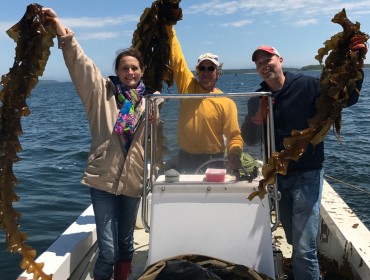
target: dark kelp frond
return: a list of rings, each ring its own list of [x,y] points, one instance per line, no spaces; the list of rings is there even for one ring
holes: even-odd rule
[[[332,125],[340,141],[340,136],[342,109],[346,106],[349,97],[349,93],[353,92],[356,88],[356,81],[361,78],[361,74],[357,70],[359,65],[363,65],[366,53],[361,50],[357,51],[352,51],[348,48],[354,38],[365,43],[370,36],[360,31],[360,25],[357,21],[354,25],[347,17],[344,9],[332,18],[332,22],[342,25],[343,30],[324,43],[324,47],[318,50],[318,54],[315,58],[321,63],[324,54],[329,54],[325,60],[325,64],[320,79],[320,90],[321,94],[316,103],[317,113],[309,122],[309,127],[318,127],[321,129],[312,140],[312,144],[315,145],[323,141],[327,132]]]
[[[169,65],[170,48],[167,33],[165,29],[165,25],[174,25],[178,21],[182,19],[182,11],[179,6],[180,0],[158,0],[153,2],[151,8],[146,8],[141,17],[133,36],[132,43],[132,47],[140,51],[144,58],[146,68],[143,79],[146,85],[153,90],[161,91],[163,86],[163,80],[169,86],[173,86],[173,75],[172,70]]]
[[[182,19],[182,10],[179,5],[181,0],[157,0],[152,3],[151,7],[144,10],[136,29],[133,34],[132,47],[138,50],[143,55],[145,67],[143,79],[146,86],[151,89],[157,91],[162,91],[164,81],[170,88],[173,84],[173,72],[170,66],[170,44],[168,35],[166,31],[166,25],[175,25],[178,21]],[[157,128],[156,163],[157,167],[163,168],[163,157],[167,149],[165,145],[166,141],[163,130],[163,124],[161,121]]]
[[[292,131],[290,137],[284,139],[284,149],[280,152],[274,152],[268,162],[262,168],[262,172],[264,179],[260,180],[258,190],[249,195],[248,199],[252,200],[256,196],[263,198],[266,193],[266,186],[275,184],[276,174],[286,174],[288,165],[291,160],[297,161],[305,151],[310,143],[315,146],[324,140],[329,129],[333,127],[340,141],[340,136],[342,109],[346,106],[350,93],[356,90],[355,82],[361,78],[361,73],[357,71],[358,67],[363,65],[363,61],[366,53],[361,50],[355,51],[350,50],[350,44],[355,40],[364,43],[369,39],[368,35],[360,31],[360,23],[353,24],[347,17],[344,9],[333,17],[332,22],[340,24],[343,30],[324,43],[324,47],[319,49],[315,58],[322,64],[323,59],[326,55],[325,63],[320,78],[320,95],[316,101],[316,113],[314,117],[309,120],[309,127],[301,131]]]
[[[38,82],[38,78],[43,74],[50,53],[50,49],[53,45],[53,39],[56,35],[56,29],[54,21],[50,18],[46,17],[41,10],[42,6],[36,4],[32,4],[28,6],[25,14],[20,21],[8,30],[7,34],[17,43],[14,63],[8,74],[3,75],[1,81],[3,87],[0,93],[0,100],[2,104],[0,111],[0,228],[6,231],[9,252],[19,252],[22,256],[20,267],[29,273],[33,273],[35,279],[52,279],[52,275],[46,275],[42,270],[44,264],[35,262],[36,251],[29,246],[24,244],[27,239],[27,234],[20,231],[17,222],[21,215],[13,208],[12,203],[19,200],[18,196],[13,191],[17,183],[17,181],[13,173],[13,163],[20,160],[16,153],[22,150],[18,137],[22,133],[21,122],[21,117],[30,115],[30,111],[26,103],[26,99],[30,96],[31,92]]]

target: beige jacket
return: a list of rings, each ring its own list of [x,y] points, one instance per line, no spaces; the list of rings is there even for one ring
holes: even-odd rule
[[[131,146],[128,153],[124,147],[124,140],[122,136],[115,134],[113,128],[119,112],[115,97],[115,87],[113,83],[109,78],[105,78],[101,75],[100,71],[90,58],[85,54],[74,36],[68,35],[63,37],[59,37],[59,46],[62,50],[66,64],[75,87],[83,103],[89,124],[92,141],[87,163],[81,183],[90,187],[98,189],[118,195],[122,194],[133,197],[140,197],[142,193],[143,180],[144,150],[143,145],[144,141],[145,103],[145,97],[137,107],[141,114],[141,119],[138,123]]]

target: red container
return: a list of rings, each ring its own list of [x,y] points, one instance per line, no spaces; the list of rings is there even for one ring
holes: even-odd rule
[[[225,181],[226,169],[225,169],[207,168],[206,172],[205,173],[206,176],[205,179],[207,182],[223,182]]]

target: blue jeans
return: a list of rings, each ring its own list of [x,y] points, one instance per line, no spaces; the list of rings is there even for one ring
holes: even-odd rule
[[[95,266],[94,273],[94,277],[100,279],[110,279],[113,273],[113,266],[118,260],[120,261],[131,260],[134,253],[134,240],[133,236],[140,199],[123,195],[115,195],[107,192],[92,188],[90,189],[91,198],[95,215],[99,253]]]
[[[290,174],[283,176],[278,174],[277,179],[278,188],[281,193],[281,199],[279,205],[281,222],[285,232],[288,243],[292,245],[292,262],[294,279],[305,280],[315,280],[320,279],[320,273],[317,255],[317,240],[319,216],[323,181],[323,169],[318,169],[298,173]]]

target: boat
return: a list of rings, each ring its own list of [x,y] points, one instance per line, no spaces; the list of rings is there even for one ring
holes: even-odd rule
[[[208,162],[198,168],[194,174],[178,174],[168,163],[164,173],[155,164],[160,156],[156,153],[160,136],[156,135],[155,124],[147,122],[145,133],[145,152],[144,163],[148,168],[144,170],[144,181],[143,195],[137,219],[135,233],[135,253],[133,261],[133,270],[129,279],[138,279],[148,267],[161,261],[187,254],[204,255],[249,267],[274,279],[289,279],[287,263],[291,255],[291,248],[287,243],[279,221],[279,213],[278,209],[279,193],[276,187],[269,188],[268,194],[262,199],[247,200],[248,195],[255,191],[262,176],[260,171],[255,172],[266,160],[264,155],[274,150],[273,117],[271,113],[267,127],[268,132],[267,147],[262,145],[253,152],[254,164],[253,173],[243,169],[245,176],[241,179],[231,174],[219,173],[220,169],[206,168]],[[319,232],[317,240],[320,258],[335,266],[341,274],[345,270],[351,279],[370,280],[370,232],[325,179],[320,212]],[[93,209],[91,205],[35,261],[44,263],[43,271],[48,274],[52,274],[54,280],[93,279],[92,273],[98,250]],[[152,103],[155,98],[164,98],[174,112],[173,104],[179,99],[194,98],[217,98],[225,95],[201,94],[184,95],[172,94],[163,94],[147,98],[146,108],[153,108]],[[270,92],[254,93],[228,93],[227,97],[244,100],[253,96],[264,95],[270,97]],[[33,279],[33,275],[24,272],[16,279],[20,280]],[[176,118],[173,125],[168,125],[171,134],[176,124]],[[167,158],[167,162],[173,161]]]

